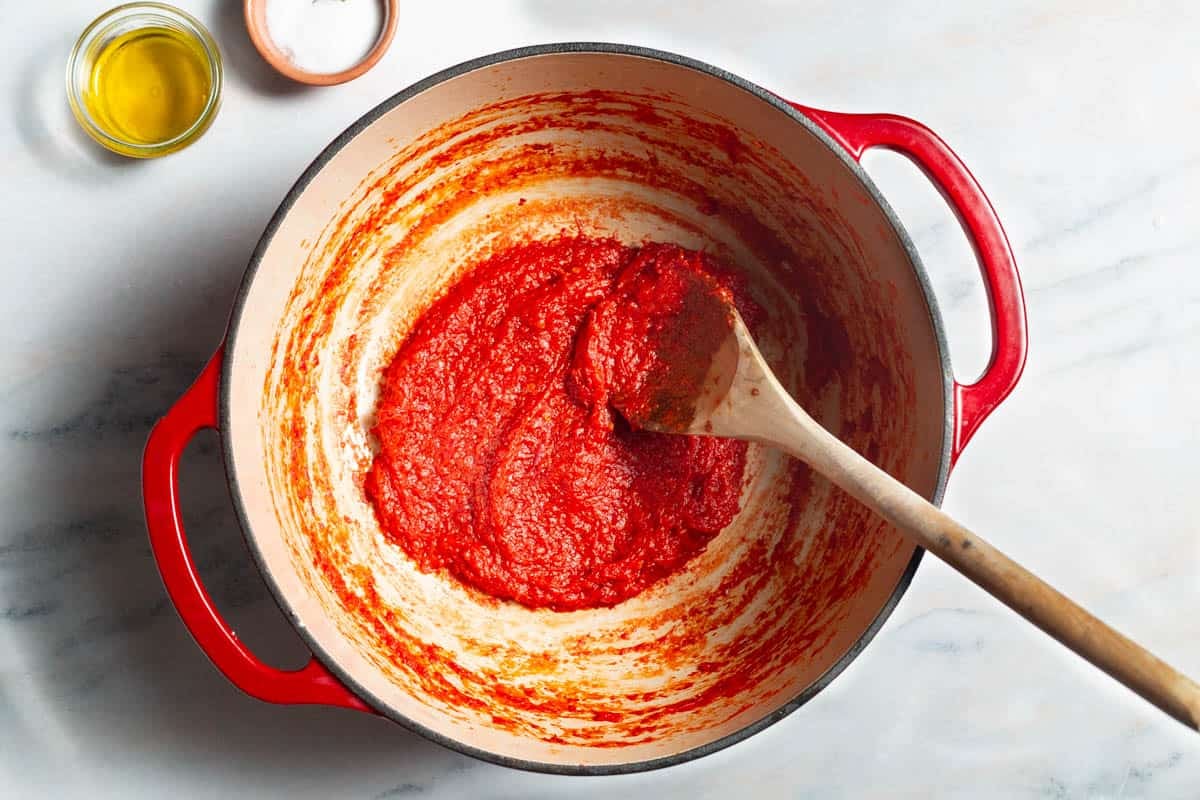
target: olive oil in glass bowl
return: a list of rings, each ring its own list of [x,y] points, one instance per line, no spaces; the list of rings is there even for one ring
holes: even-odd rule
[[[83,32],[70,55],[67,73],[68,98],[74,115],[87,134],[109,150],[131,157],[152,158],[180,150],[201,136],[214,119],[220,100],[222,73],[219,49],[203,25],[186,13],[160,3],[146,2],[119,6],[102,15]]]

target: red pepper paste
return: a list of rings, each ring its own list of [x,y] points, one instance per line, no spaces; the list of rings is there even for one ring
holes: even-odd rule
[[[380,447],[367,476],[366,490],[386,535],[426,571],[445,569],[463,583],[499,599],[562,611],[616,605],[680,569],[737,515],[746,459],[746,443],[731,440],[662,434],[636,429],[608,407],[608,375],[617,363],[639,368],[654,362],[649,342],[636,334],[648,324],[638,309],[669,285],[672,272],[703,275],[732,291],[744,316],[755,311],[742,297],[734,272],[710,256],[664,243],[631,247],[612,240],[565,236],[511,246],[477,264],[423,314],[383,375],[375,432]]]
[[[644,257],[635,258],[619,277],[613,292],[592,310],[575,348],[575,367],[572,374],[579,387],[575,395],[599,409],[614,407],[635,427],[674,432],[686,431],[692,423],[698,398],[703,394],[717,352],[733,334],[733,297],[707,270],[703,253],[680,253],[673,250],[644,251]]]

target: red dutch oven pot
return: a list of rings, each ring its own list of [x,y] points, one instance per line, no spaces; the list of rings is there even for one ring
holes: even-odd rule
[[[150,435],[144,458],[144,494],[151,544],[170,597],[200,647],[235,686],[268,702],[329,704],[384,715],[445,745],[487,760],[541,771],[595,774],[643,770],[685,761],[737,742],[787,715],[823,689],[861,652],[905,592],[922,554],[895,531],[816,477],[796,496],[786,461],[765,448],[751,448],[739,517],[683,570],[617,607],[558,614],[493,601],[443,575],[422,573],[383,537],[362,489],[379,375],[417,317],[474,260],[493,248],[566,229],[633,242],[656,238],[708,249],[740,267],[768,317],[759,339],[783,380],[828,428],[935,503],[940,500],[950,469],[982,422],[1015,387],[1025,362],[1026,322],[1018,272],[1001,224],[975,179],[945,143],[921,124],[898,116],[836,113],[793,104],[722,70],[668,53],[615,45],[571,44],[518,49],[456,66],[398,93],[356,122],[315,160],[284,199],[252,256],[222,348]],[[262,663],[221,617],[196,572],[181,520],[176,469],[188,440],[203,427],[219,430],[232,495],[251,551],[281,608],[315,654],[303,669],[285,672]],[[990,303],[993,347],[987,369],[972,385],[955,382],[935,298],[912,242],[858,160],[876,146],[904,153],[935,183],[961,221],[977,255]],[[825,375],[806,368],[808,352],[840,342],[852,356]]]

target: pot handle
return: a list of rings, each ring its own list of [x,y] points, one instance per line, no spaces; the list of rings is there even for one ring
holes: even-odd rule
[[[142,477],[146,521],[152,550],[168,594],[193,638],[214,664],[236,687],[256,698],[273,703],[334,705],[366,711],[371,711],[314,657],[300,670],[284,671],[261,662],[238,638],[236,633],[221,617],[201,581],[187,544],[180,511],[177,474],[180,457],[190,439],[203,428],[218,428],[217,399],[223,347],[216,352],[192,386],[153,428],[144,451]]]
[[[993,343],[989,362],[980,378],[972,384],[954,383],[955,423],[950,461],[955,462],[980,425],[1010,393],[1022,375],[1027,355],[1027,328],[1024,298],[1020,278],[1008,239],[988,198],[962,161],[933,131],[912,119],[888,114],[851,114],[827,111],[791,104],[816,122],[858,161],[868,148],[885,147],[907,156],[933,182],[956,215],[978,258],[990,308]]]

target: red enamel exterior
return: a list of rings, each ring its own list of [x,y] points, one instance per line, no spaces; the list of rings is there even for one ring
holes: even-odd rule
[[[193,435],[206,428],[218,428],[218,387],[224,348],[217,350],[196,381],[153,429],[145,450],[143,462],[143,492],[148,530],[153,552],[168,593],[193,638],[223,674],[242,691],[264,701],[289,704],[320,704],[372,711],[314,658],[298,671],[279,670],[256,659],[219,613],[204,587],[188,547],[180,511],[177,474],[180,457]],[[857,159],[872,146],[893,149],[911,158],[939,188],[964,226],[979,259],[988,294],[994,340],[990,361],[982,377],[972,385],[954,384],[952,463],[956,460],[981,423],[1006,398],[1018,382],[1026,360],[1027,338],[1024,301],[1019,277],[1008,240],[991,205],[974,177],[943,141],[922,124],[899,116],[846,114],[824,111],[793,104]]]
[[[960,221],[979,260],[989,302],[993,340],[991,356],[982,376],[973,384],[954,384],[954,419],[951,463],[955,463],[980,425],[1011,392],[1021,377],[1027,354],[1027,327],[1023,290],[1010,244],[992,205],[969,170],[941,138],[919,122],[899,116],[884,114],[850,114],[820,110],[792,103],[795,108],[813,120],[858,161],[865,151],[876,146],[894,150],[911,159],[935,184]]]
[[[218,668],[233,684],[251,696],[273,703],[334,705],[366,711],[368,707],[350,692],[314,657],[301,670],[285,671],[267,665],[254,656],[220,614],[203,585],[186,541],[178,495],[178,464],[190,439],[201,430],[218,427],[218,386],[224,348],[218,350],[194,383],[153,429],[143,457],[143,493],[148,531],[153,553],[170,598],[196,642]]]

